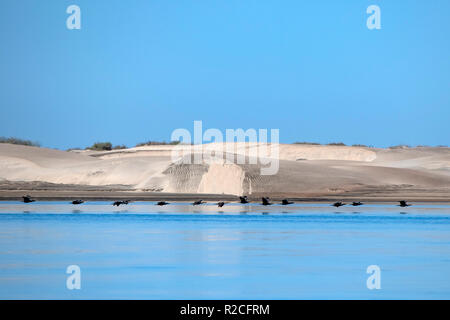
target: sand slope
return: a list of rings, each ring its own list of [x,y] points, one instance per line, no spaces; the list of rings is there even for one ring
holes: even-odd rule
[[[301,145],[279,145],[280,166],[277,175],[264,176],[260,174],[261,164],[249,164],[251,151],[262,145],[236,143],[224,146],[229,155],[245,155],[246,164],[210,162],[206,161],[196,164],[188,164],[172,160],[171,154],[175,146],[150,146],[105,152],[70,152],[41,148],[4,144],[0,144],[0,181],[9,182],[2,186],[23,186],[24,182],[41,182],[65,185],[94,186],[119,186],[127,190],[153,192],[221,194],[239,195],[244,194],[257,196],[263,194],[297,197],[308,197],[352,194],[379,195],[396,193],[426,195],[438,194],[444,198],[450,196],[450,148],[440,148],[379,149],[358,147]],[[220,151],[223,145],[211,144],[196,147],[192,151],[208,158],[212,152]],[[187,152],[191,146],[177,146]]]

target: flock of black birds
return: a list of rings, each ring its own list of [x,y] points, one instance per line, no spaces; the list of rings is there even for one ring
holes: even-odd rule
[[[121,205],[128,205],[131,200],[118,200],[111,205],[119,207]],[[22,196],[24,203],[31,203],[37,201],[29,195]],[[261,204],[266,206],[274,204],[271,202],[269,197],[262,197],[262,201]],[[239,203],[244,204],[248,204],[249,202],[247,196],[239,196]],[[347,204],[342,201],[339,201],[332,204],[332,206],[337,207],[345,206]],[[283,205],[289,205],[295,203],[287,199],[283,199],[280,204]],[[403,207],[407,207],[412,205],[408,204],[405,200],[401,200],[398,206]],[[202,200],[197,200],[191,204],[195,206],[207,203]],[[74,205],[78,205],[84,203],[84,200],[78,199],[71,202]],[[155,204],[161,206],[167,205],[171,203],[164,201],[160,201]],[[359,202],[353,202],[349,205],[356,206],[360,206],[364,203],[357,201]],[[217,203],[218,207],[222,207],[227,203],[222,201]]]
[[[402,200],[397,202],[401,203],[397,206],[403,207],[407,207],[412,205],[410,203],[409,205],[406,201]],[[342,201],[338,201],[338,202],[333,203],[332,206],[337,207],[345,206],[347,204]],[[349,205],[356,206],[360,206],[364,204],[361,202],[353,202]]]
[[[131,201],[129,200],[122,200],[120,201],[115,201],[113,204],[113,206],[115,206],[119,207],[121,205],[129,205],[127,204]]]

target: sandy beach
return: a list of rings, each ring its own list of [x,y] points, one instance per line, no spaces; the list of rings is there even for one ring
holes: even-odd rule
[[[221,199],[228,201],[236,200],[238,195],[248,195],[250,199],[258,200],[262,196],[268,196],[275,200],[283,198],[306,201],[327,201],[336,199],[386,202],[398,200],[448,202],[450,198],[450,148],[434,147],[384,149],[360,147],[284,144],[279,144],[279,172],[274,175],[260,175],[260,164],[221,164],[205,162],[200,164],[186,164],[174,162],[171,157],[174,146],[168,145],[139,147],[121,150],[105,151],[66,151],[8,144],[0,144],[0,200],[16,200],[26,193],[43,200],[64,200],[76,198],[91,200],[121,199],[140,200],[190,200],[200,198],[211,201]],[[209,144],[194,148],[196,152],[208,153],[223,146]],[[257,146],[236,144],[231,147],[237,155]]]

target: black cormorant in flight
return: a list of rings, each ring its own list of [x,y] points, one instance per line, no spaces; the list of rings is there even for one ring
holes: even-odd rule
[[[337,201],[339,202],[335,202],[333,205],[334,207],[338,207],[343,206],[346,204],[341,201]]]
[[[267,197],[262,197],[262,205],[266,206],[268,205],[272,205],[272,203],[270,203],[270,199]]]
[[[397,205],[401,207],[406,207],[411,206],[411,204],[407,204],[407,202],[403,200],[398,202],[401,204]]]
[[[23,200],[24,203],[28,203],[35,202],[35,200],[31,198],[31,196],[29,195],[25,195],[27,196],[22,196]]]
[[[128,200],[124,200],[122,201],[115,201],[113,204],[113,206],[119,206],[123,204],[127,205],[130,201]]]
[[[245,204],[249,203],[247,197],[248,196],[240,196],[239,199],[240,197],[240,202],[241,204]]]

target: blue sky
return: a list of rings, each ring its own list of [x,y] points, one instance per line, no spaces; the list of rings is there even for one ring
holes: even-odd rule
[[[280,141],[287,143],[298,141],[360,143],[381,147],[399,144],[450,144],[450,0],[343,1],[207,0],[164,1],[86,0],[31,1],[1,0],[0,5],[0,136],[15,136],[39,141],[44,146],[58,148],[85,147],[99,140],[131,146],[146,140],[169,140],[173,129],[181,128],[193,129],[193,120],[203,120],[203,128],[269,128],[280,128]],[[81,30],[68,30],[66,9],[71,3],[81,7]],[[368,30],[366,9],[371,3],[381,7],[381,30]]]

